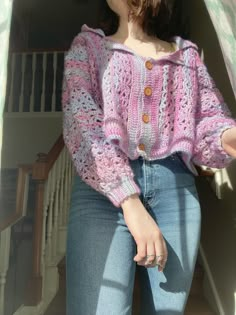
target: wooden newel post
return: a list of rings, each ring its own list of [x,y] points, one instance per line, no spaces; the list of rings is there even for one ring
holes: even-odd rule
[[[47,158],[47,154],[40,153],[36,162],[34,163],[32,171],[32,179],[36,181],[36,199],[34,219],[34,224],[33,247],[33,254],[32,273],[31,278],[29,282],[26,296],[25,305],[29,306],[33,306],[37,305],[41,302],[42,298],[42,283],[41,262],[42,242],[43,234],[42,236],[43,228],[43,215],[44,193],[45,181],[47,180],[48,172]]]

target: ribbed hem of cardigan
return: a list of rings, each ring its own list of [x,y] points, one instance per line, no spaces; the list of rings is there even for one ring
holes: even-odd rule
[[[120,207],[122,202],[130,196],[137,194],[139,195],[141,191],[137,184],[136,184],[132,178],[127,177],[127,178],[124,179],[119,187],[114,188],[113,190],[109,192],[107,196],[116,207]]]

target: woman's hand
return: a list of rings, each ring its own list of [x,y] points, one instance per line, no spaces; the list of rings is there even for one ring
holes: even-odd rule
[[[134,258],[138,265],[142,265],[146,267],[153,267],[159,264],[158,271],[163,271],[168,255],[165,241],[159,228],[156,223],[144,207],[139,198],[138,195],[133,195],[126,200],[122,203],[122,207],[124,215],[125,220],[129,230],[134,238],[137,245],[137,254]]]
[[[226,129],[228,130],[224,131],[221,137],[222,145],[223,149],[230,155],[235,158],[236,158],[236,127],[232,127],[234,128]]]

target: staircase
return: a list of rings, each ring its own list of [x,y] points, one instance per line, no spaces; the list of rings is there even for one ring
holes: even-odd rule
[[[202,292],[204,272],[200,264],[197,264],[195,271],[190,294],[186,308],[185,315],[217,315],[211,308],[204,297]],[[65,281],[66,277],[65,268],[65,259],[60,263],[59,268],[60,280],[59,291],[44,315],[66,315],[66,302],[65,298],[66,294],[66,285]],[[139,308],[138,304],[139,298],[139,289],[137,284],[134,291],[134,302],[133,315],[139,315],[138,308]]]
[[[67,221],[67,213],[69,206],[69,199],[74,169],[68,153],[64,145],[62,136],[60,136],[48,154],[39,154],[35,163],[28,165],[20,165],[18,169],[1,169],[0,176],[0,315],[43,315],[58,291],[58,264],[65,255],[65,248]]]
[[[5,277],[4,295],[5,295],[4,315],[10,315],[14,313],[16,309],[20,307],[25,297],[25,293],[30,276],[32,260],[32,244],[34,220],[33,221],[34,213],[35,186],[30,175],[28,181],[29,185],[27,201],[24,206],[25,210],[18,214],[17,207],[17,202],[18,204],[17,198],[18,176],[20,176],[20,170],[15,168],[13,169],[1,169],[0,174],[0,231],[5,230],[7,223],[12,224],[10,236],[10,244],[7,269],[5,275],[3,269],[0,270],[0,278],[4,283],[3,278]],[[0,261],[0,266],[4,262]]]

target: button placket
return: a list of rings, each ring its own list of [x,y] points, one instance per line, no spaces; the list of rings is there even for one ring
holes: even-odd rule
[[[146,112],[144,111],[142,115],[142,122],[147,125],[144,129],[143,131],[144,133],[142,137],[144,141],[144,142],[145,143],[141,143],[138,145],[138,149],[140,152],[141,156],[146,156],[147,158],[147,155],[150,149],[149,146],[148,142],[146,147],[145,142],[145,137],[146,132],[148,135],[150,132],[150,124],[148,128],[148,124],[151,122],[150,116],[151,115],[147,113],[149,110]],[[153,92],[152,87],[148,85],[149,86],[144,87],[144,95],[149,98],[150,97],[152,96]],[[153,65],[151,61],[149,60],[148,59],[145,63],[145,67],[150,71],[153,69]],[[147,104],[149,104],[150,100],[146,99],[145,103],[148,102]],[[144,106],[149,109],[149,105],[148,107]],[[147,76],[149,76],[148,74],[147,72]]]

